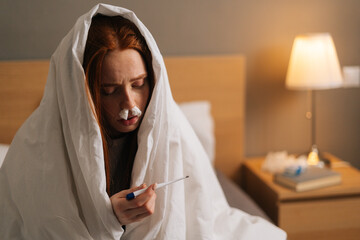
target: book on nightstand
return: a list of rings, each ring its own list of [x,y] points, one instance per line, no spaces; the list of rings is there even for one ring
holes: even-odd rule
[[[339,184],[341,183],[341,175],[334,171],[330,170],[326,168],[312,167],[308,167],[305,171],[300,174],[296,176],[293,176],[282,173],[274,174],[274,182],[286,187],[290,188],[298,192],[301,192]]]

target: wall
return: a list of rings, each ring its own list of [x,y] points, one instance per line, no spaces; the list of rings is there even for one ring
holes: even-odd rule
[[[307,109],[307,92],[286,90],[284,86],[286,72],[293,40],[297,34],[311,32],[331,32],[336,46],[341,65],[360,65],[360,2],[356,0],[312,0],[298,1],[276,0],[256,0],[252,1],[238,0],[184,0],[180,1],[160,0],[139,0],[137,1],[104,1],[132,9],[147,26],[154,36],[161,50],[164,55],[213,54],[221,54],[244,53],[247,58],[247,117],[246,122],[245,151],[247,156],[262,155],[270,151],[287,150],[292,153],[306,152],[310,145],[310,124],[303,115]],[[31,59],[49,58],[62,38],[69,30],[80,15],[88,11],[97,2],[92,0],[62,1],[31,0],[1,0],[0,5],[0,60]],[[318,91],[316,95],[316,141],[321,151],[329,151],[360,168],[360,88]]]

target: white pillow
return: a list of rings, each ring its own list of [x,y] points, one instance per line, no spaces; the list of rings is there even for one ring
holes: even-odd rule
[[[0,144],[0,168],[6,155],[9,148],[9,145],[5,144]]]
[[[211,103],[207,101],[195,101],[193,102],[188,102],[180,103],[179,106],[182,111],[188,120],[194,130],[205,150],[212,164],[214,165],[215,151],[214,121],[211,112]]]

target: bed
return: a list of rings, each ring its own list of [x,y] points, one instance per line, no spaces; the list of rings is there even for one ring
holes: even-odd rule
[[[243,136],[245,124],[245,58],[241,55],[228,55],[226,56],[194,56],[166,57],[165,61],[174,98],[179,104],[186,116],[192,116],[197,113],[197,123],[189,119],[205,148],[210,153],[219,180],[230,205],[249,213],[269,219],[259,207],[235,183],[239,180],[239,169],[244,158],[244,140]],[[5,153],[7,148],[16,132],[21,125],[40,103],[46,80],[49,66],[49,60],[28,60],[24,61],[0,61],[0,155]],[[200,125],[202,129],[197,131]],[[185,113],[190,110],[190,114]],[[204,135],[200,137],[202,131]]]

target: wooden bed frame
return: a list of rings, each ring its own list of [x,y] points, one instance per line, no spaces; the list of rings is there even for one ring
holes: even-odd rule
[[[245,58],[240,55],[230,55],[228,56],[197,56],[175,57],[166,57],[165,61],[174,98],[178,102],[185,102],[197,100],[206,100],[211,102],[212,109],[215,125],[216,148],[215,167],[234,180],[244,156],[244,136],[245,108]],[[14,135],[20,126],[39,104],[41,100],[49,67],[49,60],[29,60],[25,61],[0,61],[0,143],[10,144]]]

